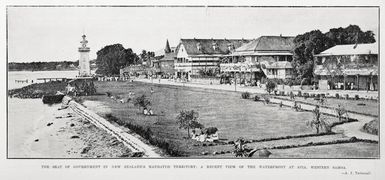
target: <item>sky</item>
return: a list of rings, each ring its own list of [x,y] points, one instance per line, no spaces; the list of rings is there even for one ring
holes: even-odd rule
[[[345,27],[351,24],[359,25],[363,31],[371,30],[378,35],[378,9],[369,7],[352,7],[348,8],[336,7],[309,7],[305,8],[281,7],[7,7],[8,50],[8,62],[57,61],[75,61],[79,59],[78,47],[80,47],[81,35],[85,33],[89,42],[87,46],[91,47],[90,58],[95,60],[97,51],[107,45],[119,43],[126,48],[131,48],[138,54],[143,50],[156,51],[163,49],[168,38],[171,46],[177,46],[181,38],[238,38],[253,39],[263,35],[274,35],[293,36],[317,29],[326,32],[331,28]]]

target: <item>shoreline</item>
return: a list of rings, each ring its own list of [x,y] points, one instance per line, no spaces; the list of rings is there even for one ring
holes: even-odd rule
[[[37,115],[40,117],[33,119],[26,118],[19,122],[19,124],[13,123],[9,123],[9,129],[13,132],[8,139],[10,144],[8,158],[107,158],[130,157],[131,155],[130,150],[126,147],[114,137],[85,120],[80,117],[69,108],[61,110],[57,110],[60,105],[56,104],[42,110],[35,113],[45,113],[42,115]],[[16,127],[26,123],[25,120],[30,120],[27,128],[18,128]],[[30,102],[24,101],[28,106],[38,101],[32,101]],[[22,103],[24,99],[20,99],[17,103]],[[10,121],[15,121],[15,119],[9,118]],[[37,103],[44,104],[41,101]]]

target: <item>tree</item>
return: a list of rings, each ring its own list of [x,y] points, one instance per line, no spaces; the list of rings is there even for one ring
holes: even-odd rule
[[[338,104],[337,108],[335,108],[336,114],[340,122],[342,122],[344,115],[345,117],[345,119],[348,120],[348,112],[342,105]]]
[[[151,51],[142,50],[141,54],[139,55],[141,60],[144,62],[148,61],[149,60],[151,59],[149,58],[155,57],[155,53]]]
[[[266,84],[266,90],[269,94],[274,91],[276,87],[276,83],[271,80],[268,80]]]
[[[135,98],[134,103],[135,106],[139,106],[138,107],[140,111],[140,108],[146,108],[151,105],[151,103],[146,96],[147,95],[142,94],[144,95],[138,96],[140,97]]]
[[[311,112],[313,112],[313,119],[311,121],[307,122],[307,126],[308,125],[313,128],[316,129],[316,133],[319,134],[322,129],[327,133],[328,133],[332,130],[331,129],[330,125],[326,122],[324,118],[321,117],[321,113],[319,109],[319,108],[318,104],[315,109]]]
[[[152,59],[153,59],[154,56],[155,58],[155,53],[150,51],[142,50],[141,54],[139,55],[140,59],[140,63],[146,62],[148,66],[150,64]]]
[[[187,111],[189,110],[182,110],[177,117],[177,123],[179,124],[179,128],[182,129],[187,129],[188,136],[190,139],[190,129],[197,128],[203,128],[203,125],[198,122],[198,118],[199,116],[198,112],[197,112],[193,110]]]
[[[370,43],[375,42],[374,33],[370,31],[363,32],[358,25],[350,25],[345,28],[334,28],[329,30],[329,32],[323,33],[319,30],[315,30],[298,35],[294,39],[294,43],[295,47],[293,51],[293,58],[292,65],[296,71],[294,72],[299,79],[308,78],[313,78],[313,69],[315,64],[313,55],[318,54],[323,51],[336,45],[347,44]]]
[[[333,45],[349,44],[370,43],[374,43],[375,41],[374,35],[372,31],[369,31],[363,32],[358,25],[349,25],[349,26],[345,28],[339,27],[341,28],[333,28],[329,30],[330,31],[324,34],[333,42]]]
[[[308,78],[313,76],[313,65],[314,67],[313,56],[314,54],[318,54],[323,51],[332,46],[330,39],[325,36],[320,30],[314,30],[309,32],[296,36],[294,40],[295,48],[293,51],[293,59],[292,64],[294,68],[298,78],[302,79],[303,78]]]
[[[120,73],[120,69],[126,66],[133,64],[138,61],[138,57],[137,56],[130,48],[126,49],[120,44],[113,44],[115,45],[110,45],[106,46],[97,52],[97,56],[96,63],[97,69],[96,73],[108,76],[115,75],[119,75]]]

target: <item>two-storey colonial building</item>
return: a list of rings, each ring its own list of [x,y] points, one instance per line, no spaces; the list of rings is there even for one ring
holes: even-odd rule
[[[378,43],[372,43],[370,44],[360,44],[338,45],[326,50],[314,56],[316,64],[314,68],[314,74],[319,83],[318,82],[319,89],[333,89],[356,90],[378,90]]]
[[[174,64],[175,70],[175,76],[178,78],[187,79],[191,79],[191,76],[199,75],[200,71],[206,71],[215,69],[219,70],[219,66],[220,60],[224,55],[228,55],[237,48],[244,44],[249,42],[249,40],[241,39],[197,39],[181,39],[179,44],[176,49],[176,59]]]
[[[255,84],[263,78],[280,79],[288,79],[292,78],[293,68],[291,65],[292,57],[292,51],[294,48],[294,37],[280,36],[262,36],[238,48],[231,54],[222,60],[220,67],[222,73],[228,73],[231,77],[235,78],[242,83],[249,84]]]

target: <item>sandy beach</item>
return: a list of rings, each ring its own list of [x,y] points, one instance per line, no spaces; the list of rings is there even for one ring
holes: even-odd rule
[[[9,98],[9,118],[8,127],[9,131],[8,144],[8,157],[11,158],[109,158],[130,156],[130,150],[115,138],[91,124],[91,123],[79,117],[69,109],[58,110],[60,104],[50,106],[42,104],[41,99],[25,99]]]

